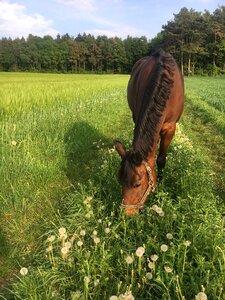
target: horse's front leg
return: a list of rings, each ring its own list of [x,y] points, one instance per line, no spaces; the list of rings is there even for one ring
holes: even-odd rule
[[[176,128],[176,123],[164,123],[160,133],[160,144],[159,151],[157,159],[158,175],[158,180],[160,181],[162,178],[162,172],[165,166],[168,148],[171,142],[175,132]]]

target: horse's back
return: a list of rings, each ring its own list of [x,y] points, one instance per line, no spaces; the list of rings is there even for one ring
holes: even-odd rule
[[[167,105],[165,108],[165,121],[178,121],[183,109],[184,88],[183,77],[174,59],[170,54],[161,50],[150,56],[141,58],[140,60],[136,62],[132,70],[130,79],[128,85],[128,100],[129,106],[133,113],[134,123],[137,119],[146,94],[146,91],[149,87],[149,78],[153,83],[153,81],[162,80],[160,76],[163,74],[165,79],[163,80],[171,80],[173,83],[167,101]],[[155,75],[157,67],[160,73]],[[149,99],[149,101],[154,101],[153,99]]]

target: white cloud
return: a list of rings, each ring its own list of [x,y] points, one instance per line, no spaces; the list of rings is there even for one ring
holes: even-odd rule
[[[52,21],[47,19],[39,14],[28,15],[26,12],[26,7],[17,3],[12,3],[6,0],[0,0],[0,36],[5,37],[13,37],[11,38],[20,37],[27,37],[30,33],[34,35],[42,36],[47,35],[56,36],[58,32],[52,27]]]
[[[113,27],[113,26],[109,29],[103,30],[105,29],[88,29],[84,31],[87,33],[89,33],[95,36],[101,35],[105,35],[109,37],[113,37],[118,36],[116,37],[126,38],[128,35],[133,36],[142,36],[147,34],[137,28],[125,25],[120,25],[122,26],[117,26]]]
[[[92,12],[97,10],[97,5],[95,0],[57,0],[57,2],[71,7],[79,11],[86,12]]]

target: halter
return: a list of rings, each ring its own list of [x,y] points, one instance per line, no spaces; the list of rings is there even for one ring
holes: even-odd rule
[[[125,208],[135,208],[142,209],[144,205],[144,203],[146,199],[150,192],[150,191],[154,192],[155,188],[155,186],[154,182],[151,168],[145,160],[144,162],[143,162],[146,168],[146,170],[148,177],[148,186],[145,192],[140,200],[137,204],[133,204],[129,205],[124,204],[124,199],[122,199],[122,207]]]

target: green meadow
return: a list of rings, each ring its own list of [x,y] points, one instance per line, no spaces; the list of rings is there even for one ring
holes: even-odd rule
[[[120,160],[113,147],[113,140],[120,139],[129,150],[132,139],[133,125],[132,118],[126,99],[126,88],[130,76],[124,75],[67,75],[16,73],[0,73],[0,149],[1,153],[0,172],[0,299],[43,300],[127,299],[180,300],[202,299],[225,300],[225,203],[225,78],[185,78],[185,110],[169,150],[167,163],[162,181],[146,201],[144,213],[128,219],[122,210],[120,188],[117,178]]]

